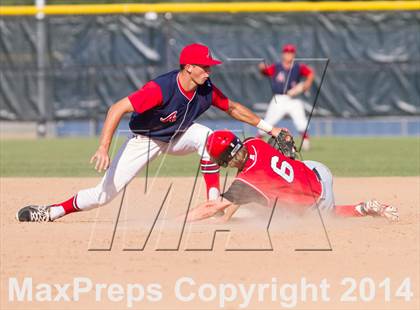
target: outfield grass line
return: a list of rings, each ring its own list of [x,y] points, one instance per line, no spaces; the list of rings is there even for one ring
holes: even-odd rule
[[[324,137],[312,139],[313,150],[303,154],[305,159],[319,161],[328,166],[336,177],[397,176],[420,176],[420,140],[416,137],[385,137],[375,138]],[[97,138],[60,138],[62,139],[24,140],[0,140],[0,177],[100,177],[89,163],[90,158],[97,148],[98,142]],[[167,156],[168,161],[160,172],[162,176],[194,176],[199,158],[197,153],[185,156]],[[159,158],[150,164],[150,175],[153,176],[160,162]],[[118,147],[126,139],[122,138],[115,141]],[[145,172],[140,172],[140,176]]]

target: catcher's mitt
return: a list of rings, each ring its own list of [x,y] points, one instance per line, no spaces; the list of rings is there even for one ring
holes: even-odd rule
[[[271,137],[268,141],[269,144],[281,152],[281,153],[290,158],[295,159],[296,155],[296,150],[294,141],[292,136],[289,132],[283,131],[281,131],[279,135],[276,137]]]

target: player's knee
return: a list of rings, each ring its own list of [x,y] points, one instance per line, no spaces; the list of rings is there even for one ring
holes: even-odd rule
[[[206,145],[208,137],[214,132],[209,128],[201,125],[200,128],[199,134],[198,135],[199,139],[197,139],[196,143],[197,151],[204,161],[205,160],[210,160],[210,157],[206,149]]]
[[[98,203],[100,206],[104,205],[108,203],[114,199],[118,193],[115,191],[110,191],[106,192],[102,192],[98,197]]]
[[[109,200],[109,195],[107,195],[107,194],[103,192],[104,193],[100,193],[97,200],[99,206],[101,206],[107,203],[110,199]]]
[[[213,132],[214,131],[209,128],[205,127],[204,127],[202,131],[202,134],[200,136],[201,138],[199,143],[201,144],[199,145],[205,145],[208,138]]]
[[[106,187],[97,187],[96,190],[96,203],[100,206],[104,205],[108,203],[117,195],[117,191],[114,189]]]

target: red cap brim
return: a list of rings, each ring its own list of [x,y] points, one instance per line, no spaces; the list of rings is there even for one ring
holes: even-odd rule
[[[213,66],[217,65],[222,64],[222,62],[218,60],[212,59],[211,59],[205,62],[200,65]]]

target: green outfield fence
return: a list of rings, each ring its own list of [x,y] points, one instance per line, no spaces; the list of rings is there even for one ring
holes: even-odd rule
[[[420,91],[420,39],[418,28],[420,21],[420,1],[396,1],[238,2],[165,2],[84,4],[80,1],[46,1],[47,5],[36,7],[31,2],[2,0],[0,8],[0,121],[47,123],[63,120],[86,119],[104,116],[110,104],[136,90],[149,80],[160,74],[177,67],[179,52],[184,45],[196,41],[209,45],[215,57],[224,61],[224,65],[214,70],[212,80],[231,98],[252,108],[255,104],[268,102],[272,94],[268,81],[258,73],[257,63],[262,59],[268,62],[277,61],[281,44],[292,43],[298,46],[298,57],[315,69],[316,77],[313,89],[303,98],[310,106],[313,102],[328,58],[329,62],[326,78],[321,90],[315,113],[316,117],[411,117],[420,115],[419,95]],[[213,109],[204,116],[211,120],[223,119],[225,114]]]

